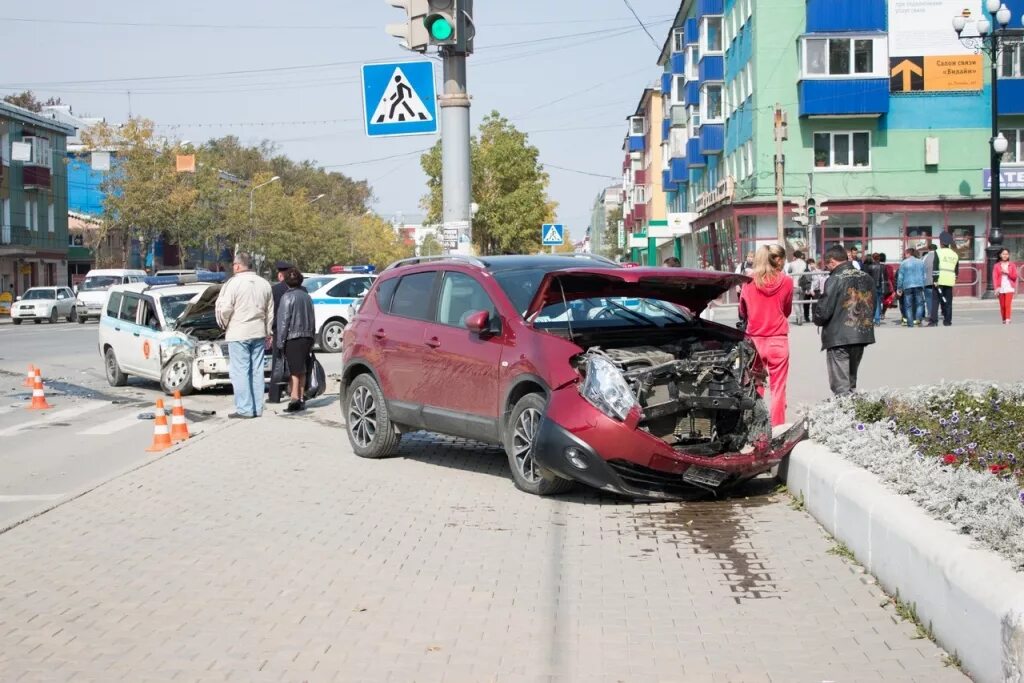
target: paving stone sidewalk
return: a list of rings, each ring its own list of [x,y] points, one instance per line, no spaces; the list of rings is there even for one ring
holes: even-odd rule
[[[0,680],[454,681],[687,681],[965,681],[955,669],[943,665],[943,652],[897,618],[878,588],[854,566],[827,551],[832,546],[816,523],[763,481],[732,501],[649,505],[583,492],[552,500],[519,493],[511,483],[502,452],[417,434],[406,438],[400,457],[378,462],[352,456],[332,404],[300,419],[271,416],[229,427],[0,536]]]

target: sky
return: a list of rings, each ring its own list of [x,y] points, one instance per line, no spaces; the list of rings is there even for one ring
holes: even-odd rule
[[[405,13],[382,0],[295,0],[285,3],[262,0],[178,0],[172,3],[105,0],[101,3],[49,0],[45,3],[8,4],[0,13],[0,95],[31,89],[41,98],[59,96],[79,116],[99,116],[114,124],[132,115],[154,119],[161,134],[195,143],[230,134],[249,144],[271,139],[289,158],[306,159],[370,183],[375,197],[374,210],[387,218],[419,216],[426,183],[416,152],[432,146],[434,136],[369,139],[363,131],[360,67],[363,63],[418,59],[384,31],[385,24],[402,21]],[[484,115],[495,109],[528,134],[550,176],[549,196],[559,204],[558,217],[576,238],[586,231],[594,198],[620,176],[626,117],[634,111],[644,87],[655,83],[661,71],[656,63],[677,3],[655,0],[475,0],[476,50],[467,64],[474,130]],[[629,11],[631,5],[652,35],[652,40]]]

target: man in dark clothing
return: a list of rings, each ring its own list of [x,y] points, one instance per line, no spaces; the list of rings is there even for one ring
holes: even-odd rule
[[[926,319],[925,326],[932,327],[937,325],[938,321],[939,301],[938,290],[936,284],[938,273],[938,262],[936,255],[938,248],[936,244],[932,243],[928,245],[928,250],[923,259],[926,270],[926,285],[925,289]]]
[[[843,247],[837,245],[826,251],[825,266],[831,273],[825,284],[825,290],[821,299],[815,304],[813,317],[815,324],[821,327],[822,347],[827,353],[827,364],[831,389],[835,395],[846,395],[856,390],[858,370],[866,346],[875,342],[873,318],[875,303],[875,283],[872,277],[854,267]]]
[[[274,344],[272,355],[271,380],[268,386],[268,403],[280,403],[282,392],[288,380],[288,375],[284,372],[283,361],[283,356],[276,343]],[[290,289],[284,280],[285,274],[293,267],[290,263],[279,260],[276,264],[277,274],[277,281],[271,288],[275,312],[278,310],[282,295]],[[276,321],[274,321],[272,329],[276,330]]]
[[[874,325],[881,325],[881,320],[883,293],[883,286],[885,278],[885,269],[883,264],[879,260],[879,254],[866,254],[864,260],[862,270],[871,276],[875,286],[875,305],[873,314],[874,318]]]

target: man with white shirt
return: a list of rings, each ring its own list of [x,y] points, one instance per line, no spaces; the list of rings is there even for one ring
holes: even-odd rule
[[[235,256],[233,264],[234,275],[222,287],[216,302],[216,316],[219,327],[225,329],[229,350],[229,372],[234,391],[235,411],[229,418],[242,419],[261,417],[263,410],[265,385],[264,380],[264,355],[272,336],[274,313],[272,289],[268,282],[251,271],[251,255],[240,251]]]

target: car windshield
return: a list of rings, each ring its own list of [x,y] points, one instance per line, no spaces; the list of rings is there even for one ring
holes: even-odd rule
[[[569,301],[567,305],[561,302],[551,304],[542,308],[534,322],[537,327],[547,329],[565,328],[570,321],[576,327],[592,328],[601,327],[661,327],[692,322],[693,317],[690,312],[674,303],[646,298],[612,297],[596,297]],[[495,278],[520,314],[524,315],[548,270],[531,269],[495,273]]]
[[[56,299],[56,291],[53,289],[29,289],[23,297],[23,300],[52,300]]]
[[[116,284],[120,283],[122,278],[120,276],[104,275],[102,276],[96,276],[88,277],[83,281],[79,287],[79,291],[103,291]]]
[[[308,293],[312,294],[322,288],[328,283],[333,281],[335,278],[331,276],[320,276],[316,277],[304,278],[302,285]]]
[[[198,294],[187,294],[167,295],[160,297],[160,304],[165,321],[174,321],[182,314],[188,305]]]

